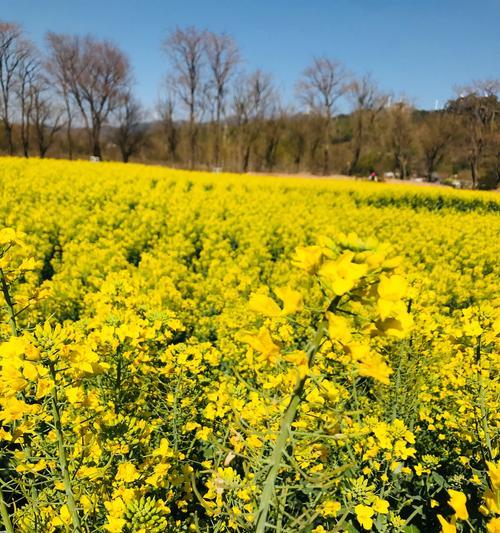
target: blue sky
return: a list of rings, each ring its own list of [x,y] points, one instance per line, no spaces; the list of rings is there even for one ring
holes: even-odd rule
[[[483,78],[500,78],[500,0],[221,0],[0,0],[0,19],[20,22],[34,41],[40,45],[47,30],[69,33],[88,33],[111,39],[126,51],[133,63],[139,97],[151,107],[157,100],[160,83],[168,65],[159,45],[168,31],[176,26],[194,25],[216,31],[227,31],[239,42],[248,69],[259,68],[272,72],[276,82],[289,100],[293,97],[293,84],[313,55],[326,54],[343,62],[351,72],[362,74],[370,72],[383,89],[406,95],[420,108],[433,108],[436,98],[441,103],[453,95],[454,86]]]

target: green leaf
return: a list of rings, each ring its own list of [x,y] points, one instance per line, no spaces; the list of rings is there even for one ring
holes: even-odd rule
[[[439,474],[435,472],[432,472],[432,478],[440,487],[445,488],[447,487],[447,483],[445,479]]]

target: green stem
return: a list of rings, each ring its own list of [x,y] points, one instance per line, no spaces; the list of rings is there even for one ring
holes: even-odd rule
[[[305,385],[309,375],[306,375],[298,380],[280,424],[280,430],[272,453],[269,460],[270,467],[265,480],[259,504],[259,509],[256,520],[256,526],[255,533],[265,533],[267,523],[267,519],[275,487],[276,480],[281,466],[281,462],[290,436],[291,428],[296,416],[299,406],[301,402]],[[308,362],[308,367],[311,368],[314,362],[314,357],[319,349],[328,324],[327,320],[323,319],[315,334],[307,350]],[[337,296],[328,307],[328,311],[334,311],[337,307],[341,298]]]
[[[6,503],[4,501],[2,492],[0,490],[0,514],[2,518],[2,521],[6,531],[6,533],[14,533],[14,529],[11,520],[7,507]]]
[[[479,393],[479,402],[481,414],[481,422],[484,435],[485,441],[489,456],[489,460],[491,461],[493,456],[493,452],[492,447],[488,425],[488,411],[486,405],[486,398],[485,400],[486,393],[482,376],[481,359],[481,336],[478,336],[477,340],[476,353],[476,361],[479,367],[478,371]]]
[[[114,408],[115,414],[119,414],[118,413],[120,409],[121,397],[121,391],[122,369],[122,360],[121,353],[118,354],[117,368],[116,389],[115,404]]]
[[[16,323],[14,307],[9,291],[8,285],[3,271],[0,267],[1,288],[7,308],[11,330],[13,336],[18,336],[17,324]],[[12,523],[7,505],[5,502],[2,489],[0,492],[0,513],[4,527],[5,527],[6,533],[14,533],[14,529]]]
[[[51,376],[54,382],[54,387],[52,391],[52,408],[54,420],[54,425],[57,437],[58,446],[59,464],[61,471],[67,499],[68,509],[72,518],[75,533],[81,533],[82,529],[74,495],[72,490],[65,447],[64,438],[58,402],[55,367],[53,363],[51,363],[50,368]]]
[[[13,336],[18,336],[19,332],[18,331],[16,320],[16,316],[14,308],[14,304],[10,295],[9,288],[3,271],[0,267],[0,275],[1,287],[7,309],[7,313],[9,318],[9,324],[11,328],[11,332]]]

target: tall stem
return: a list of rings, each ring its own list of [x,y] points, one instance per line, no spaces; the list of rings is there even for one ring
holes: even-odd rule
[[[14,533],[14,529],[11,520],[7,506],[4,500],[2,492],[0,490],[0,513],[4,527],[5,527],[6,533]]]
[[[59,464],[61,471],[67,499],[68,511],[69,509],[73,524],[75,533],[82,533],[80,519],[71,485],[71,479],[69,473],[62,427],[58,402],[56,379],[56,374],[53,362],[50,367],[51,376],[54,382],[54,387],[52,391],[52,407],[55,429],[57,437],[58,446]]]
[[[11,330],[12,336],[18,336],[18,330],[16,321],[16,317],[14,308],[14,304],[10,295],[9,289],[5,275],[2,269],[0,267],[1,289],[3,294],[7,309],[7,313],[9,318],[9,323]]]
[[[0,267],[1,286],[9,318],[9,322],[11,329],[12,336],[18,336],[18,332],[15,315],[14,306],[10,295],[8,285],[3,271]],[[5,502],[2,489],[0,491],[0,513],[3,524],[7,533],[14,533],[14,529],[12,523],[7,505]]]
[[[259,509],[256,522],[256,533],[265,533],[267,522],[267,518],[275,489],[275,484],[281,465],[282,458],[287,446],[292,426],[300,404],[302,400],[303,392],[308,376],[307,374],[303,377],[298,379],[287,408],[282,418],[280,425],[280,430],[272,453],[269,460],[271,466],[264,483],[263,489],[260,500]],[[319,349],[327,327],[329,322],[323,318],[313,338],[307,349],[308,367],[311,368],[314,362],[314,358]],[[337,296],[328,307],[328,311],[333,312],[337,308],[341,298]]]
[[[488,410],[486,404],[486,393],[482,375],[481,360],[481,336],[478,335],[476,349],[476,362],[478,366],[479,400],[479,405],[481,413],[481,421],[485,442],[489,457],[488,457],[491,462],[493,455],[493,453],[491,441],[488,424]]]

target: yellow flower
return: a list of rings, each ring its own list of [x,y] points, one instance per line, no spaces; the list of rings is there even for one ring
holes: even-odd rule
[[[490,461],[486,461],[488,470],[488,474],[492,485],[493,490],[500,489],[500,463],[495,463]]]
[[[450,489],[448,491],[450,498],[449,504],[454,510],[458,519],[467,520],[469,515],[466,506],[466,497],[464,493]]]
[[[333,517],[337,515],[341,508],[341,504],[337,501],[331,500],[327,500],[327,501],[323,503],[322,510],[322,515],[326,517]]]
[[[374,510],[378,513],[383,514],[387,514],[389,510],[389,502],[377,496],[376,496],[374,500],[371,505]]]
[[[89,513],[93,511],[95,507],[95,502],[92,501],[88,496],[84,494],[80,498],[80,503],[84,512],[85,513]]]
[[[349,291],[355,286],[356,282],[366,274],[368,267],[364,264],[358,264],[353,262],[354,257],[354,253],[346,250],[340,257],[335,260],[329,260],[323,264],[318,273],[320,277],[331,290],[338,296],[342,295]]]
[[[371,377],[385,384],[389,384],[390,382],[389,378],[393,371],[385,362],[382,357],[378,353],[369,351],[371,352],[361,354],[358,360],[358,372],[360,376]]]
[[[121,497],[115,497],[113,500],[104,502],[104,505],[109,516],[114,517],[118,517],[122,516],[126,509],[125,503]]]
[[[13,336],[7,341],[0,344],[0,356],[6,359],[10,359],[22,355],[25,351],[29,344],[29,340],[24,337],[17,336]]]
[[[500,489],[498,488],[493,490],[487,489],[483,495],[484,502],[489,513],[494,514],[500,514]]]
[[[3,408],[0,412],[0,419],[7,423],[14,421],[19,420],[26,415],[31,414],[35,414],[40,411],[41,408],[38,404],[30,405],[14,397],[0,399],[0,406]]]
[[[3,245],[13,243],[16,241],[16,233],[15,229],[8,227],[7,227],[0,230],[0,245]]]
[[[195,435],[196,437],[197,438],[203,441],[207,441],[213,430],[210,428],[205,426],[199,429],[198,429]]]
[[[256,436],[255,435],[251,435],[247,437],[246,441],[247,445],[251,448],[261,448],[263,445],[262,441]]]
[[[280,352],[278,346],[274,343],[268,329],[262,328],[257,335],[251,335],[249,334],[241,336],[241,340],[251,346],[255,350],[260,353],[270,362],[276,362]]]
[[[365,530],[369,530],[372,528],[373,522],[372,518],[374,514],[374,510],[372,508],[362,504],[355,505],[355,511],[356,517],[358,521],[362,526]]]
[[[381,276],[377,289],[378,294],[382,299],[390,301],[397,301],[402,299],[406,295],[407,289],[407,284],[405,279],[401,275],[394,274],[389,277],[387,276]]]
[[[60,510],[59,515],[52,520],[52,525],[57,527],[58,526],[62,526],[66,528],[71,524],[72,520],[72,518],[69,509],[67,505],[63,505]]]
[[[317,246],[312,246],[306,247],[298,246],[295,251],[295,255],[293,259],[293,263],[298,267],[310,273],[315,272],[321,261],[324,254],[324,248]]]
[[[38,380],[37,387],[36,395],[35,397],[37,400],[42,398],[48,395],[51,391],[54,385],[53,381],[51,379],[45,378],[46,379],[42,379]]]
[[[314,387],[306,396],[305,398],[308,403],[316,405],[323,405],[325,402],[317,387]]]
[[[267,316],[272,317],[277,317],[281,315],[281,310],[277,303],[273,299],[268,296],[259,293],[255,293],[251,295],[249,302],[249,308],[254,311]]]
[[[140,476],[140,475],[135,466],[135,465],[130,462],[126,462],[119,465],[117,473],[115,479],[118,481],[122,481],[126,483],[130,483],[136,481]]]
[[[490,520],[487,524],[487,529],[488,533],[500,533],[500,517],[495,517]]]
[[[304,377],[308,371],[308,360],[307,353],[302,350],[298,350],[284,355],[283,359],[296,366],[300,377]]]
[[[288,287],[282,287],[275,290],[276,295],[282,300],[283,304],[282,310],[277,303],[273,299],[266,295],[258,293],[253,293],[250,298],[249,303],[249,308],[258,313],[271,317],[285,316],[294,313],[303,309],[303,305],[302,296],[299,292]]]
[[[287,286],[287,287],[276,288],[274,292],[282,300],[283,304],[283,308],[281,312],[282,315],[287,315],[295,313],[301,311],[303,308],[303,298],[301,293]]]
[[[326,315],[328,322],[328,332],[331,340],[337,341],[343,344],[347,344],[351,341],[352,337],[350,325],[347,319],[341,316],[335,314],[331,312],[327,312]]]
[[[444,533],[456,533],[456,526],[453,524],[447,522],[441,515],[437,515],[437,517],[441,525],[441,532]]]
[[[112,517],[113,516],[108,516],[106,525],[105,523],[104,528],[110,533],[120,533],[124,530],[123,529],[126,524],[126,520],[122,518]]]

